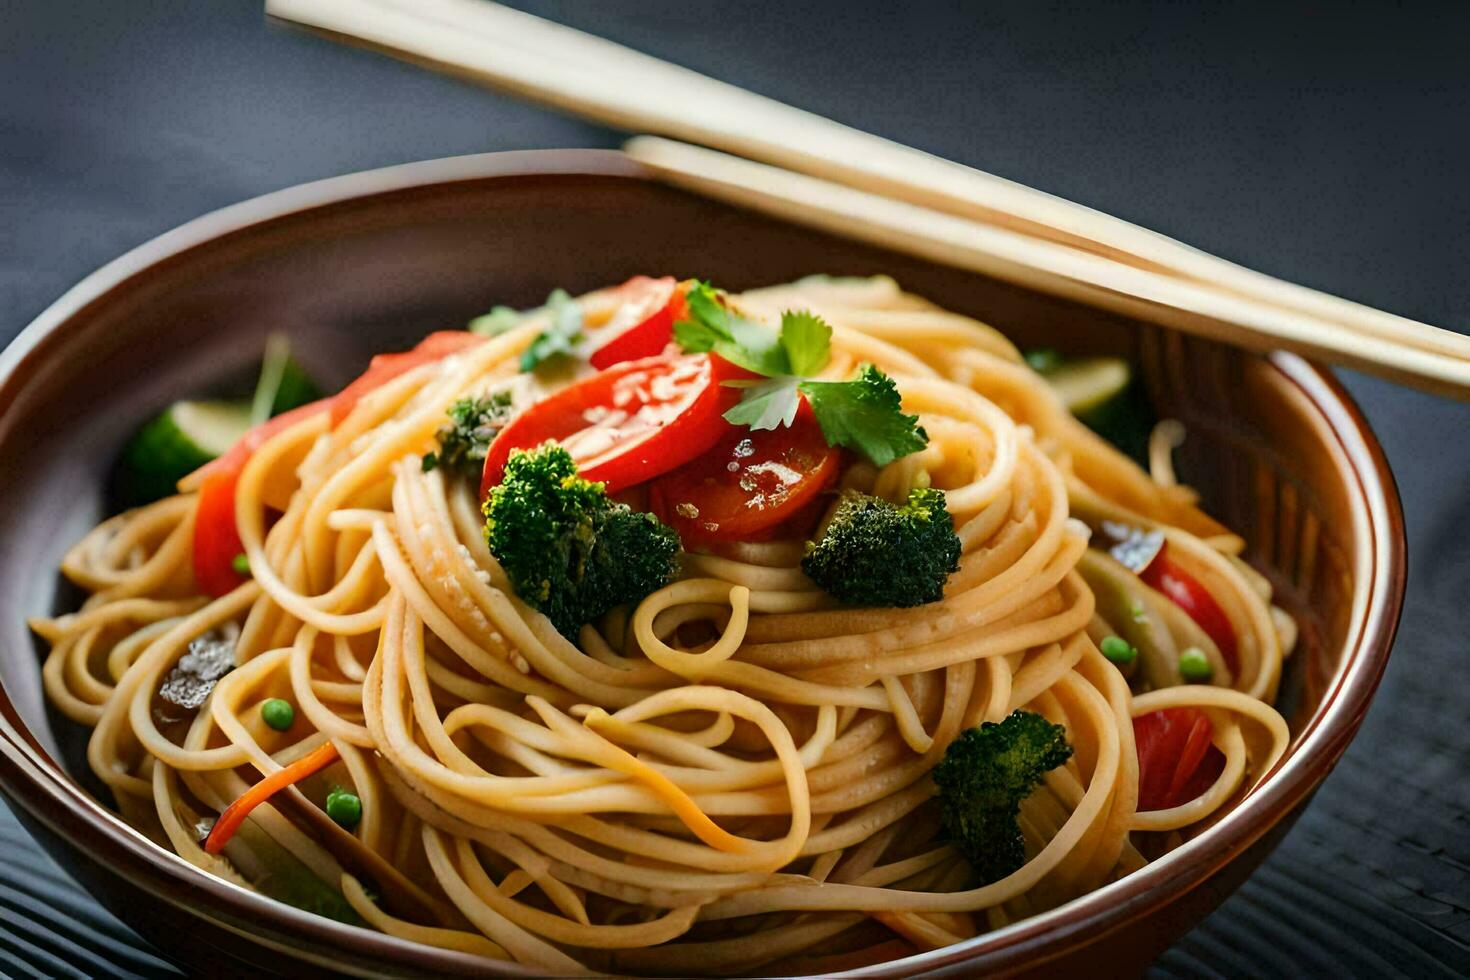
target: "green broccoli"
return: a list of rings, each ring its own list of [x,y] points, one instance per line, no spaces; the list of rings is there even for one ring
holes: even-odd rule
[[[948,576],[958,569],[961,546],[941,490],[926,488],[911,490],[907,504],[899,507],[879,498],[855,492],[846,494],[819,542],[808,542],[801,569],[818,585],[843,603],[854,605],[911,607],[941,600]]]
[[[1018,710],[999,723],[985,723],[962,733],[947,749],[944,757],[931,773],[938,790],[944,829],[986,884],[1011,874],[1024,863],[1023,837],[1017,821],[1020,803],[1033,791],[1047,772],[1065,763],[1072,756],[1072,747],[1065,741],[1065,729],[1036,713]]]
[[[436,435],[440,448],[438,452],[430,452],[423,457],[423,468],[425,472],[441,466],[454,473],[473,479],[479,479],[490,443],[509,420],[512,410],[512,399],[509,392],[501,391],[484,398],[466,397],[455,402],[448,411],[450,424],[440,429]]]
[[[574,640],[580,627],[620,604],[635,602],[671,581],[677,571],[680,542],[677,533],[648,513],[638,512],[607,497],[603,484],[582,480],[568,451],[549,442],[537,449],[511,452],[501,484],[494,488],[484,506],[486,541],[520,597],[549,618],[561,634]]]

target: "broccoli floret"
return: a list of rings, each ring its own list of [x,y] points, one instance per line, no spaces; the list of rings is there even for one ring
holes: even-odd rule
[[[986,884],[1011,874],[1024,863],[1023,837],[1017,821],[1020,803],[1033,791],[1047,772],[1065,763],[1074,751],[1065,739],[1065,729],[1036,713],[1017,710],[999,723],[985,723],[962,733],[947,749],[944,757],[931,773],[938,788],[942,820],[949,836]]]
[[[602,484],[581,479],[569,452],[550,442],[535,450],[511,452],[501,484],[493,489],[484,507],[486,541],[519,595],[527,603],[547,615],[560,633],[574,641],[580,628],[619,604],[636,602],[671,581],[676,572],[680,542],[676,532],[650,515],[609,499]]]
[[[448,411],[450,424],[440,429],[436,435],[440,448],[437,453],[431,452],[422,457],[425,473],[439,466],[461,476],[477,479],[480,475],[489,445],[509,420],[512,413],[512,399],[509,392],[501,391],[484,398],[466,397],[455,402]]]
[[[907,504],[897,507],[879,498],[850,491],[841,502],[820,541],[808,544],[801,568],[818,585],[843,603],[854,605],[910,607],[941,600],[946,579],[957,569],[961,548],[941,490],[926,488],[911,490]]]

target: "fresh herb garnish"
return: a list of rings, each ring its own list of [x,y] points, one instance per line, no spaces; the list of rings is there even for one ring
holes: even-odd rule
[[[742,400],[724,413],[724,418],[733,425],[744,425],[755,430],[773,430],[781,426],[790,426],[793,422],[800,403],[798,394],[802,381],[793,375],[779,375],[765,380],[728,382],[729,386],[746,388]]]
[[[436,435],[440,448],[438,452],[430,452],[423,457],[423,471],[428,472],[441,466],[460,475],[477,478],[481,472],[490,443],[509,420],[512,410],[512,399],[509,391],[500,391],[483,398],[468,397],[457,400],[447,412],[451,424],[440,429]]]
[[[899,393],[892,378],[871,364],[863,364],[856,379],[842,382],[805,381],[798,386],[810,403],[828,444],[858,450],[876,465],[883,466],[900,457],[922,450],[928,443],[927,433],[917,422],[917,416],[902,413]]]
[[[498,336],[518,326],[524,318],[520,312],[508,306],[497,305],[487,313],[472,319],[465,328],[470,332],[486,336]]]
[[[520,367],[523,372],[558,366],[576,354],[576,345],[583,340],[583,314],[580,304],[564,290],[556,289],[549,295],[546,305],[550,315],[549,323],[532,341],[522,354]]]
[[[727,308],[709,283],[699,283],[690,289],[686,297],[690,317],[676,323],[673,330],[675,339],[684,350],[693,353],[712,352],[747,370],[770,377],[792,374],[792,360],[784,346],[782,337],[774,334],[763,324],[750,320]],[[792,333],[793,342],[798,338],[798,333]]]
[[[687,295],[689,317],[674,325],[674,338],[688,352],[712,352],[739,366],[764,376],[765,380],[725,382],[746,389],[740,402],[724,414],[726,421],[763,431],[793,424],[803,394],[811,406],[829,445],[855,449],[880,466],[927,446],[927,434],[917,424],[917,416],[903,414],[900,397],[891,378],[872,364],[863,365],[855,379],[839,382],[812,380],[830,360],[831,326],[810,311],[787,311],[782,315],[779,333],[728,308],[710,284],[698,283]]]

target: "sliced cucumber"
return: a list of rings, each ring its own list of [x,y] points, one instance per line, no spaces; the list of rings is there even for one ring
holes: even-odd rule
[[[1142,464],[1146,460],[1148,435],[1156,421],[1141,384],[1133,378],[1130,365],[1125,360],[1109,357],[1068,360],[1049,350],[1028,352],[1027,359],[1051,385],[1068,409],[1083,423],[1123,452]]]
[[[181,401],[172,406],[163,415],[173,426],[179,440],[190,449],[206,454],[212,459],[226,452],[251,426],[249,406],[236,402],[214,401]]]
[[[1072,414],[1079,416],[1089,413],[1122,394],[1131,380],[1131,371],[1127,362],[1121,359],[1104,357],[1065,361],[1045,373],[1045,378]]]
[[[121,461],[121,491],[127,505],[136,506],[172,495],[179,479],[228,450],[251,427],[251,407],[248,403],[216,401],[181,401],[175,403],[141,429],[126,446]]]

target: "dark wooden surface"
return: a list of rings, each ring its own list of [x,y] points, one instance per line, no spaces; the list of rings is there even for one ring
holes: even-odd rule
[[[1470,144],[1470,18],[1461,4],[1291,6],[970,4],[744,3],[660,0],[633,4],[535,3],[528,8],[898,140],[1094,205],[1266,271],[1457,329],[1470,327],[1470,204],[1463,177]],[[122,251],[203,211],[304,180],[426,157],[495,149],[616,145],[617,135],[387,60],[265,25],[257,3],[196,0],[0,0],[0,340],[12,335],[71,283]],[[1411,587],[1397,650],[1362,734],[1278,851],[1235,897],[1158,961],[1157,976],[1238,975],[1470,976],[1470,641],[1470,409],[1351,375],[1346,379],[1381,436],[1399,479],[1409,520]],[[171,975],[166,951],[148,947],[99,908],[36,847],[0,803],[0,973],[17,976]]]

